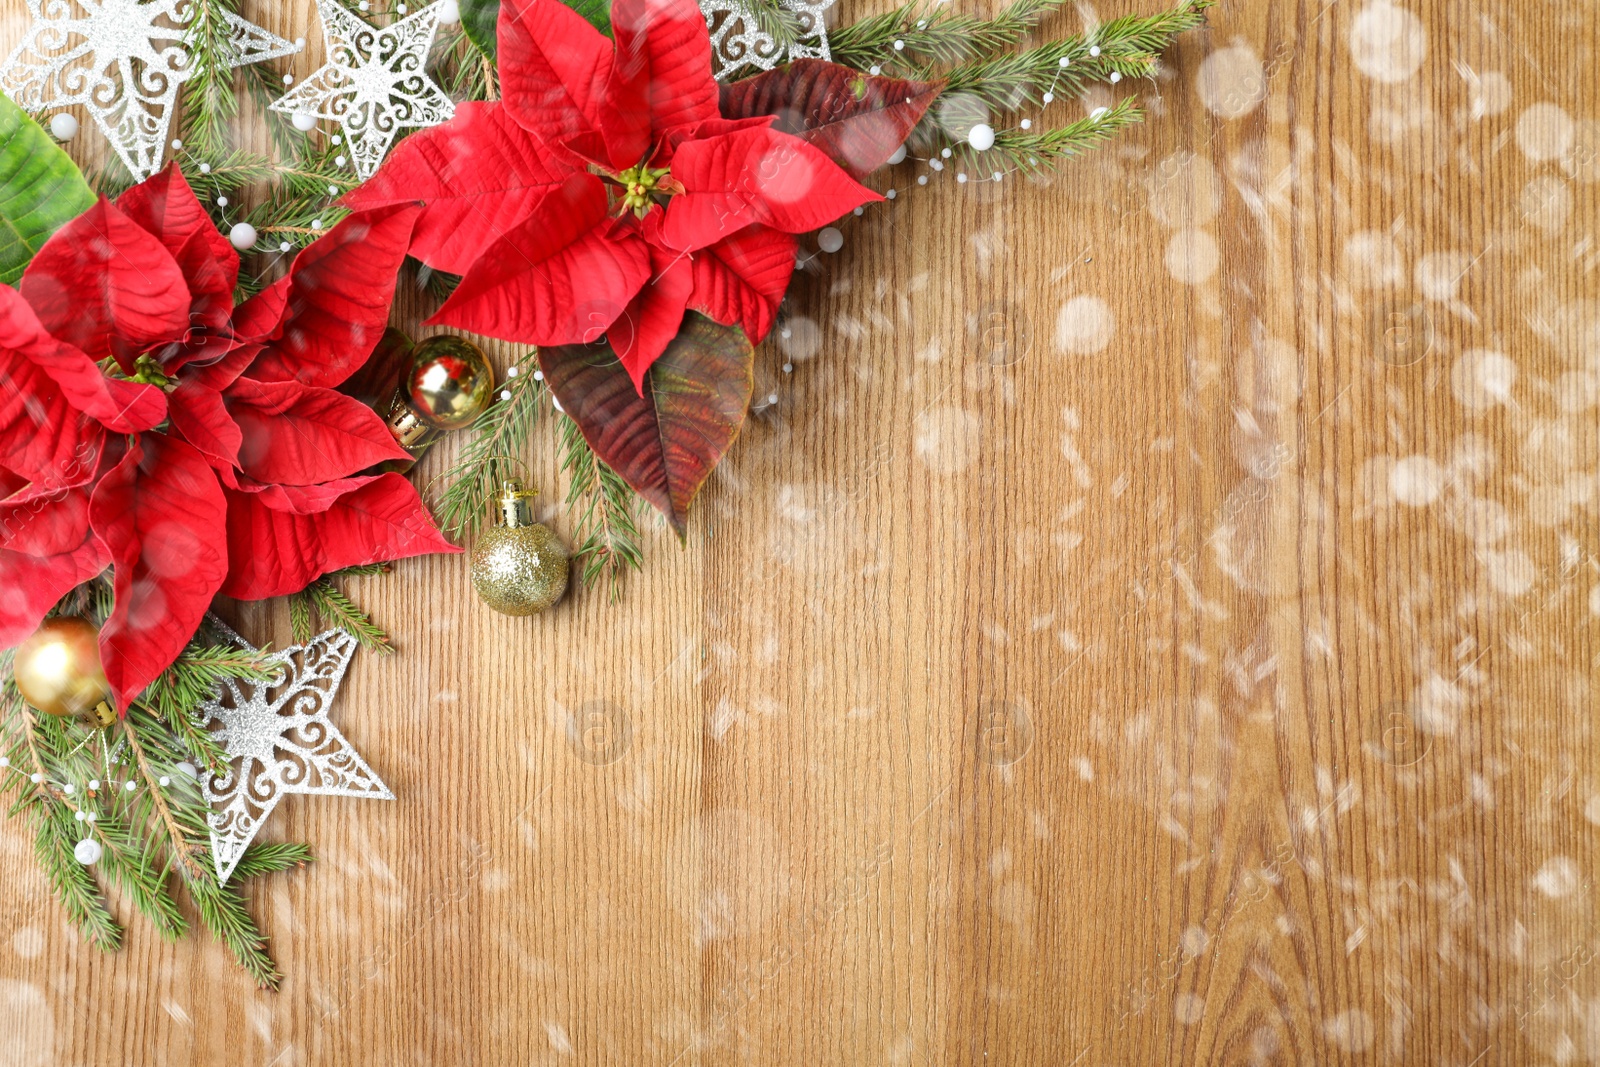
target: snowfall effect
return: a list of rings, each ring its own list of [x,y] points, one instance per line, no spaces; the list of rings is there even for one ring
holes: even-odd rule
[[[1600,782],[1592,723],[1600,697],[1600,115],[1590,52],[1600,12],[1580,2],[1452,10],[1375,0],[1317,0],[1294,7],[1224,2],[1150,81],[1104,86],[1033,109],[1032,121],[1066,122],[1137,96],[1145,123],[1042,180],[913,153],[867,181],[886,198],[801,241],[796,285],[757,361],[750,421],[695,506],[685,548],[663,523],[646,524],[644,570],[582,592],[536,623],[487,615],[458,556],[409,561],[356,587],[400,652],[356,657],[335,718],[396,801],[285,800],[262,837],[311,841],[316,863],[253,898],[289,980],[279,995],[255,994],[211,943],[141,940],[110,962],[75,941],[18,825],[0,824],[8,891],[0,931],[0,1065],[106,1061],[115,1041],[184,1051],[226,1027],[239,1061],[731,1064],[1600,1063],[1600,917],[1594,901]],[[527,448],[539,519],[566,535],[572,521],[549,418]],[[245,607],[239,626],[252,639],[288,645],[285,613]],[[1,0],[0,45],[10,48],[28,21],[20,0]],[[1131,8],[1107,3],[1066,9],[1090,28]],[[1013,123],[973,102],[933,121]],[[416,468],[419,487],[449,464],[449,441]],[[527,348],[492,348],[502,374]],[[117,994],[137,998],[127,1018],[103,1006]]]

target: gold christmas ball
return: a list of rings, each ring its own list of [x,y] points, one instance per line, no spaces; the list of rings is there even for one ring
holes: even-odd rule
[[[54,716],[77,715],[93,709],[105,721],[109,713],[110,690],[103,671],[96,627],[84,618],[58,617],[47,620],[15,649],[13,664],[16,685],[25,701],[38,710]]]
[[[533,520],[529,501],[533,494],[521,488],[519,482],[505,482],[497,506],[497,524],[483,533],[471,554],[471,576],[478,595],[491,609],[511,616],[526,616],[544,610],[560,600],[568,585],[570,552],[551,529]]]
[[[494,373],[483,352],[474,345],[460,338],[446,335],[428,339],[416,347],[412,367],[403,384],[402,391],[407,403],[424,425],[440,430],[456,430],[469,425],[487,406],[494,388]]]

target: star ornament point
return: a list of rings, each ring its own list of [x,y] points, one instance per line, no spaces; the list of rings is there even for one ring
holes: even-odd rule
[[[371,176],[383,160],[399,129],[438,126],[454,114],[454,103],[426,73],[425,65],[442,10],[442,2],[432,3],[401,20],[381,28],[368,24],[334,0],[318,0],[326,45],[327,61],[301,84],[271,105],[273,110],[290,114],[305,114],[339,123],[355,170],[363,181]]]
[[[265,820],[285,795],[305,794],[394,799],[391,791],[329,720],[329,711],[358,643],[351,634],[332,629],[299,646],[290,646],[273,657],[284,668],[279,676],[259,684],[228,678],[215,696],[197,709],[197,716],[222,745],[230,761],[226,775],[201,775],[201,791],[211,809],[208,818],[214,863],[219,883],[224,885]]]
[[[160,169],[179,89],[196,71],[184,36],[197,8],[190,0],[27,0],[32,23],[0,67],[0,90],[28,113],[83,105],[136,180],[144,180]],[[294,54],[296,46],[230,12],[223,13],[228,32],[228,66],[233,67]]]

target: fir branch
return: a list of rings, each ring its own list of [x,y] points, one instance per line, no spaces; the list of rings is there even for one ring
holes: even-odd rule
[[[331,625],[355,637],[361,646],[379,654],[388,654],[394,651],[384,630],[375,624],[368,614],[355,605],[327,576],[312,583],[305,591],[319,615]]]
[[[168,838],[169,853],[187,880],[202,879],[209,877],[196,854],[196,849],[182,831],[155,775],[152,771],[139,738],[139,733],[125,717],[121,723],[122,732],[135,758],[136,766],[149,792],[155,816],[165,828]]]
[[[1043,18],[1060,6],[1063,0],[1014,0],[995,17],[988,18],[955,12],[949,6],[916,0],[892,11],[860,20],[829,35],[832,61],[864,71],[891,61],[922,61],[949,65],[994,53],[1014,45]]]
[[[312,862],[313,857],[309,848],[304,844],[275,842],[252,842],[236,864],[232,874],[232,878],[243,878],[284,871],[304,866]]]
[[[575,557],[581,564],[580,574],[584,587],[590,586],[603,573],[609,573],[613,601],[620,597],[620,578],[627,569],[642,567],[642,557],[634,492],[620,476],[594,454],[576,422],[569,417],[563,417],[561,428],[562,470],[570,475],[566,501],[569,507],[578,510],[575,526]]]
[[[262,988],[277,989],[282,977],[266,949],[268,939],[255,922],[235,884],[219,885],[212,874],[207,873],[197,878],[186,878],[185,883],[203,925],[229,949],[236,961]]]
[[[220,157],[230,149],[228,123],[238,111],[228,24],[224,16],[234,8],[227,0],[191,0],[184,42],[189,55],[190,73],[182,88],[183,107],[179,133],[187,149],[205,159]]]
[[[441,528],[458,538],[476,533],[503,481],[511,476],[517,465],[515,460],[538,423],[545,391],[544,383],[532,371],[538,364],[530,357],[518,375],[506,379],[498,398],[474,423],[455,463],[439,476],[445,487],[433,509]]]
[[[1110,139],[1119,131],[1142,121],[1142,114],[1131,96],[1111,107],[1061,127],[1036,131],[1012,129],[997,132],[993,147],[980,154],[964,142],[947,142],[955,157],[980,171],[997,170],[1013,171],[1028,175],[1041,173]]]
[[[122,930],[110,913],[97,882],[84,866],[77,862],[74,851],[79,826],[65,807],[39,802],[31,805],[37,824],[36,854],[58,899],[74,924],[89,943],[105,951],[114,951],[120,947]]]
[[[315,618],[315,609],[308,591],[302,590],[286,597],[289,610],[292,640],[297,644],[305,644],[314,636]]]

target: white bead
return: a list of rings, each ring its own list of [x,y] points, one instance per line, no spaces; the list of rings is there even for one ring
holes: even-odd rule
[[[782,365],[782,373],[789,374],[793,373],[794,367],[792,363],[786,363]]]
[[[75,786],[70,783],[65,783],[62,788],[64,793],[68,795],[71,795],[75,793]]]
[[[338,196],[340,191],[338,186],[329,184],[328,189],[329,196]]]
[[[865,210],[863,207],[859,206],[853,209],[853,216],[860,217],[864,216]]]
[[[344,155],[340,155],[335,158],[335,166],[343,167],[346,163],[346,158]]]
[[[958,183],[962,184],[966,183],[968,179],[966,173],[958,173],[957,178]]]
[[[925,174],[918,177],[917,182],[920,185],[925,186],[928,182],[928,178]]]
[[[74,848],[74,857],[81,865],[88,866],[93,864],[101,858],[103,851],[102,846],[92,838],[85,838],[77,843]]]
[[[767,398],[767,404],[776,404],[778,400],[778,393],[770,393]]]
[[[290,242],[284,241],[279,244],[279,251],[282,253],[288,253],[291,249],[292,246]]]
[[[895,40],[892,45],[896,51],[903,51],[904,47],[904,40]]]
[[[502,401],[510,401],[512,398],[512,393],[508,390],[502,390],[499,396]]]
[[[1066,68],[1070,66],[1070,57],[1063,56],[1058,61],[1058,66],[1061,68]]]
[[[9,757],[4,756],[0,756],[0,768],[8,768],[10,765]]]
[[[936,159],[929,161],[929,167],[936,172],[944,170],[944,163],[941,161]]]
[[[887,161],[891,165],[897,165],[905,160],[907,153],[906,145],[902,144],[890,156]]]
[[[986,151],[993,147],[995,140],[995,132],[989,124],[980,123],[973,126],[970,130],[967,137],[968,144],[974,149],[980,152]]]
[[[91,779],[88,784],[88,788],[91,790],[98,790],[102,783],[97,779]]]
[[[211,167],[209,163],[201,163],[198,168],[202,174],[209,174],[211,171]]]
[[[171,145],[173,149],[181,149],[183,146],[181,140],[177,139],[172,139]]]
[[[520,367],[513,365],[507,369],[507,378],[514,378],[518,376],[520,372]]]
[[[293,84],[294,78],[292,74],[284,74],[282,80],[284,85],[288,86]]]
[[[231,227],[228,236],[230,243],[236,250],[243,251],[249,249],[256,243],[258,235],[256,229],[250,224],[246,222],[240,222]]]
[[[370,5],[369,0],[360,0],[358,6],[360,10],[365,12],[370,10]]]
[[[191,779],[197,778],[198,774],[198,770],[196,766],[187,761],[181,761],[176,765],[176,769]]]
[[[551,399],[554,409],[559,412],[564,412],[564,409],[558,399],[552,394]]]
[[[1108,111],[1109,109],[1105,107],[1100,107],[1091,112],[1090,118],[1095,121],[1099,121]]]
[[[876,65],[870,66],[869,72],[871,75],[876,76],[881,74],[881,67]]]
[[[337,146],[342,144],[343,140],[341,135],[335,134],[330,139],[333,145]]]
[[[310,132],[317,125],[317,117],[313,114],[306,112],[295,112],[291,117],[291,122],[294,128],[301,132]]]
[[[1003,181],[1003,176],[1002,172],[997,171],[992,173],[992,180],[997,183]]]
[[[918,21],[916,25],[918,29],[922,29],[926,28],[927,24],[927,20],[923,19]]]
[[[544,381],[544,376],[542,370],[536,369],[533,375],[535,381]]]
[[[129,780],[124,783],[124,791],[131,792],[137,788],[137,783],[133,780]]]
[[[1030,129],[1032,124],[1031,119],[1022,119],[1019,125],[1023,130]]]
[[[439,0],[438,6],[439,10],[438,21],[445,24],[456,24],[460,18],[459,8],[457,0]]]
[[[322,227],[322,220],[316,219],[311,222],[311,229],[318,232]]]
[[[1122,78],[1121,72],[1116,71],[1112,71],[1109,77],[1109,81],[1113,84],[1119,83]]]
[[[897,196],[897,190],[892,188],[885,191],[884,196],[886,200],[894,200]]]
[[[818,233],[818,246],[823,252],[831,254],[836,253],[842,248],[844,241],[841,231],[834,227],[825,227]]]
[[[404,15],[408,12],[408,5],[401,3],[396,6],[397,13]]]
[[[1089,55],[1092,57],[1098,57],[1101,53],[1100,46],[1096,45],[1089,48]]]
[[[946,159],[950,158],[952,154],[952,150],[948,147],[941,150],[940,156]]]
[[[84,815],[84,821],[91,824],[96,821],[96,815],[92,812],[86,812]]]
[[[49,126],[51,134],[57,140],[63,142],[70,140],[76,135],[79,129],[78,120],[72,114],[63,112],[57,114],[51,118]]]
[[[170,786],[171,780],[169,776],[160,776],[158,779],[158,784],[164,788]]]
[[[1043,103],[1048,104],[1053,102],[1054,96],[1053,92],[1048,92],[1048,91],[1043,94],[1042,99]]]
[[[74,820],[80,822],[84,821],[85,813],[81,810],[74,812]]]
[[[43,780],[42,774],[36,772],[30,775],[30,781],[34,784],[41,784]]]
[[[297,50],[303,50],[306,44],[306,40],[302,36],[295,39],[294,45]]]
[[[227,207],[229,202],[227,196],[219,196],[216,202],[219,207]]]

